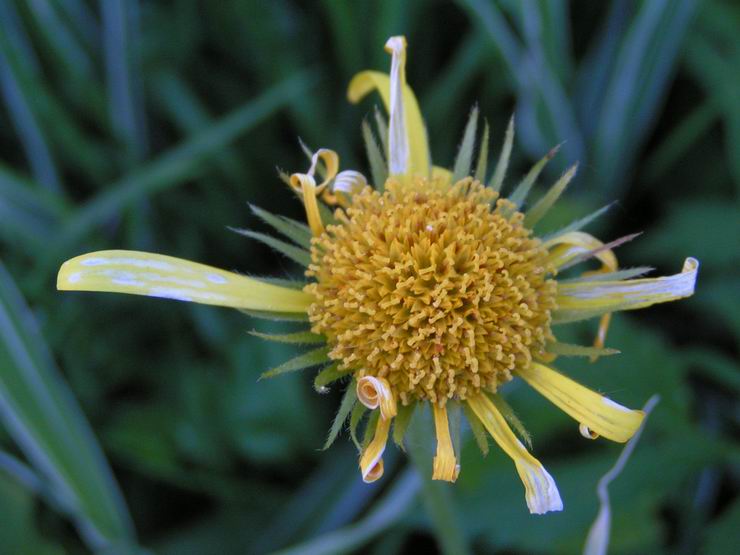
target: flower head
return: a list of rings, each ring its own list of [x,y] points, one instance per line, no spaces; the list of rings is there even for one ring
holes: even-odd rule
[[[612,312],[634,309],[693,295],[699,262],[688,257],[680,274],[658,278],[640,278],[649,268],[620,270],[613,249],[633,235],[606,244],[581,230],[605,209],[541,238],[533,230],[576,174],[573,166],[534,205],[522,210],[531,187],[556,149],[546,154],[505,199],[500,196],[515,132],[511,121],[495,171],[486,185],[488,127],[484,129],[479,158],[472,173],[478,110],[471,114],[453,171],[431,165],[425,128],[417,102],[405,79],[406,40],[393,36],[385,45],[392,59],[390,75],[365,70],[350,82],[348,97],[354,103],[375,89],[382,95],[389,119],[378,118],[382,147],[366,124],[363,129],[375,187],[358,170],[339,171],[339,156],[327,148],[311,153],[308,171],[283,177],[304,204],[308,226],[255,208],[255,213],[296,245],[245,230],[244,234],[267,243],[305,266],[308,282],[297,289],[166,256],[130,251],[106,251],[88,254],[65,262],[58,275],[58,289],[122,292],[239,308],[259,316],[307,316],[311,329],[287,335],[257,335],[278,341],[324,344],[268,372],[266,377],[323,363],[314,383],[318,390],[339,379],[349,383],[326,446],[332,442],[349,416],[352,436],[364,411],[370,411],[363,444],[358,443],[362,478],[369,483],[383,476],[383,454],[393,425],[393,438],[400,443],[414,407],[427,403],[432,408],[437,441],[432,477],[455,482],[460,471],[459,454],[454,450],[447,409],[462,406],[478,440],[486,431],[512,460],[523,483],[527,504],[532,514],[563,509],[554,480],[509,427],[523,435],[522,426],[497,390],[502,384],[519,377],[577,421],[582,436],[626,442],[639,428],[644,416],[582,386],[551,367],[558,355],[604,356],[617,352],[603,347]],[[555,340],[553,325],[600,317],[594,346],[566,345]],[[557,280],[562,270],[592,260],[600,266],[574,279]]]

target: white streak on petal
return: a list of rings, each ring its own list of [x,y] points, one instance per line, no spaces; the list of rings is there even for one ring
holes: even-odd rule
[[[206,274],[206,279],[212,283],[219,284],[224,284],[228,281],[225,277],[218,274]]]

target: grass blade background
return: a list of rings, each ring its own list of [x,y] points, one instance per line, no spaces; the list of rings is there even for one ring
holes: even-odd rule
[[[34,322],[33,315],[24,302],[7,270],[0,263],[0,415],[9,432],[53,492],[55,497],[74,521],[80,533],[91,549],[98,550],[115,545],[133,545],[134,537],[130,519],[121,495],[94,436],[58,372]]]

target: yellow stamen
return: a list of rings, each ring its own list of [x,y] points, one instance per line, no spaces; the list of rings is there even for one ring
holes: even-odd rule
[[[383,474],[383,465],[382,458],[386,445],[392,419],[378,418],[374,437],[361,456],[360,465],[363,481],[369,483],[378,480]]]
[[[617,442],[623,443],[630,439],[639,427],[644,417],[643,411],[629,409],[579,384],[547,366],[534,362],[527,367],[520,368],[517,373],[541,394],[582,425],[587,427],[590,433],[595,433]]]
[[[534,514],[543,514],[550,511],[559,511],[563,509],[562,501],[554,480],[537,459],[531,455],[513,433],[507,424],[505,419],[485,393],[481,393],[468,399],[468,405],[497,443],[514,462],[518,473],[525,487],[525,498],[530,512]]]
[[[391,390],[390,385],[386,379],[369,376],[365,376],[357,380],[357,396],[360,402],[368,408],[372,410],[380,407],[382,419],[388,419],[393,418],[397,413],[397,407],[396,402]]]
[[[458,476],[460,467],[457,463],[449,431],[449,425],[446,407],[433,404],[434,419],[437,441],[437,448],[436,455],[434,459],[432,479],[451,482],[455,482]]]

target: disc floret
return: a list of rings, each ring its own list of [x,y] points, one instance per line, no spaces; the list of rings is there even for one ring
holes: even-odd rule
[[[314,240],[307,275],[317,280],[305,289],[317,299],[308,310],[314,333],[325,334],[331,347],[330,357],[340,362],[342,368],[352,370],[357,377],[370,376],[386,378],[402,404],[424,399],[443,406],[449,398],[463,400],[484,390],[495,391],[499,385],[511,379],[511,372],[543,351],[547,340],[551,339],[550,312],[554,307],[556,281],[548,279],[547,251],[522,223],[523,215],[491,189],[468,177],[451,187],[438,188],[434,180],[420,179],[404,187],[390,179],[383,194],[368,187],[355,196],[349,209],[337,212],[338,223]]]

